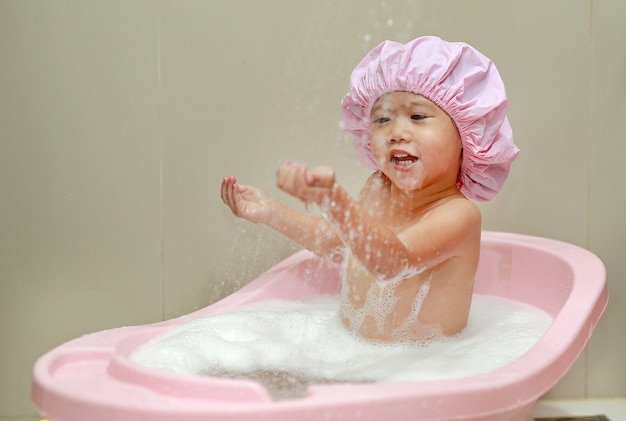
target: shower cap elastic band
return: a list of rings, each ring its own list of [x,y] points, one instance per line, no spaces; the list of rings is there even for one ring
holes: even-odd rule
[[[357,66],[351,76],[350,90],[342,100],[342,127],[354,135],[354,145],[357,159],[370,168],[377,169],[370,150],[369,130],[371,109],[375,101],[383,94],[394,91],[404,91],[422,95],[443,109],[455,122],[463,144],[463,159],[457,183],[459,190],[468,198],[484,201],[492,199],[500,190],[508,176],[511,165],[519,152],[513,141],[512,130],[506,115],[507,99],[503,82],[493,62],[468,44],[447,42],[437,37],[422,37],[405,44],[385,40],[372,50]]]

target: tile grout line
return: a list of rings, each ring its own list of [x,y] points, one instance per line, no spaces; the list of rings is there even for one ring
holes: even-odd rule
[[[161,44],[160,39],[161,29],[160,25],[161,21],[161,15],[160,0],[156,0],[155,4],[156,8],[156,31],[157,53],[157,106],[158,120],[157,125],[159,149],[159,180],[160,202],[160,271],[161,275],[160,279],[161,287],[161,319],[165,320],[166,311],[165,292],[165,238],[164,205],[164,197],[163,174],[164,170],[163,161],[164,156],[163,151],[163,117],[162,94],[161,67]]]
[[[586,220],[586,247],[589,251],[591,247],[591,175],[592,159],[591,161],[592,143],[591,138],[592,132],[591,128],[592,124],[593,98],[593,46],[594,40],[593,36],[594,22],[594,0],[589,0],[589,36],[588,59],[588,88],[587,132],[587,189],[586,193],[587,199]],[[587,344],[584,351],[584,383],[583,396],[586,400],[589,395],[589,349]]]

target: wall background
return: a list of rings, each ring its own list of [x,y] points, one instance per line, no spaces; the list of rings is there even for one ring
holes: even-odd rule
[[[119,326],[148,323],[188,313],[225,296],[295,250],[293,245],[268,229],[236,220],[219,199],[219,183],[227,173],[279,195],[273,184],[275,167],[285,159],[332,165],[349,191],[356,193],[368,172],[353,160],[350,138],[339,130],[339,103],[346,90],[351,70],[365,53],[386,37],[404,42],[421,35],[432,34],[473,44],[496,62],[508,88],[511,120],[521,152],[505,188],[495,201],[482,205],[485,229],[518,232],[555,238],[589,248],[603,259],[608,269],[610,305],[582,357],[548,396],[558,398],[626,397],[626,268],[624,252],[626,197],[626,96],[626,25],[626,3],[619,0],[439,1],[322,0],[313,2],[279,0],[187,1],[156,0],[58,1],[0,0],[0,417],[34,417],[29,401],[30,371],[36,358],[60,343],[86,333]]]

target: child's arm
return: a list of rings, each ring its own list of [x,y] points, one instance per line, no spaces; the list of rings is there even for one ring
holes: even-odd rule
[[[407,277],[433,267],[451,258],[455,257],[461,246],[474,238],[480,238],[480,214],[471,202],[463,198],[454,198],[434,209],[426,216],[402,229],[397,234],[380,220],[374,217],[364,210],[361,205],[351,198],[344,189],[339,186],[332,189],[326,212],[329,216],[335,229],[344,243],[351,251],[353,256],[378,279],[388,280]]]
[[[306,202],[317,202],[329,219],[338,235],[354,256],[369,272],[379,279],[394,279],[413,275],[455,256],[461,245],[480,234],[480,213],[471,202],[462,198],[455,198],[433,210],[427,216],[396,233],[380,220],[371,215],[336,182],[332,171],[326,168],[318,168],[309,172],[302,166],[286,163],[279,170],[278,184],[280,188]]]
[[[322,256],[340,263],[343,257],[342,252],[343,244],[329,223],[319,218],[299,212],[273,200],[263,191],[255,187],[238,184],[234,177],[224,177],[221,188],[221,197],[225,204],[230,208],[234,215],[253,222],[266,224],[311,251]]]

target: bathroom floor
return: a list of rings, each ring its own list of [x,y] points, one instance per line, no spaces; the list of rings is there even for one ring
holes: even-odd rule
[[[554,421],[560,421],[561,419],[571,421],[579,420],[598,421],[603,421],[603,417],[593,418],[602,415],[611,421],[619,421],[626,420],[626,399],[600,399],[596,400],[541,400],[535,407],[528,421],[532,421],[543,418],[549,419],[554,417]]]

